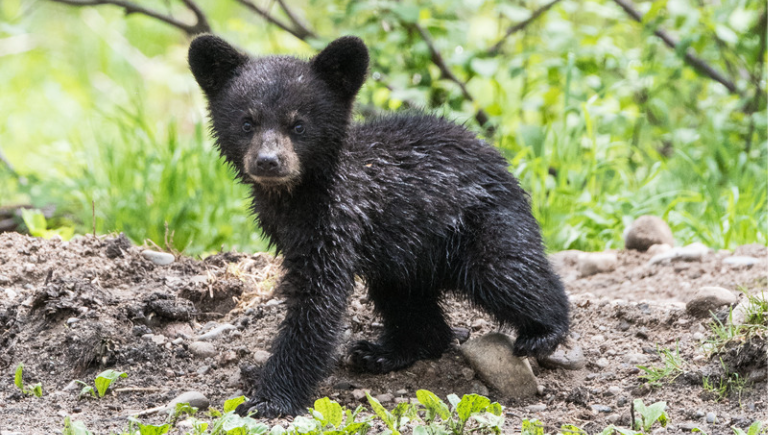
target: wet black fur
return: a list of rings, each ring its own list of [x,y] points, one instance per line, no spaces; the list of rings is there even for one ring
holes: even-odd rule
[[[350,36],[335,41],[309,62],[286,56],[249,58],[214,36],[206,35],[193,40],[188,63],[208,98],[214,136],[220,152],[237,171],[241,180],[252,187],[253,210],[265,235],[283,253],[285,273],[278,290],[287,298],[287,314],[274,341],[272,353],[248,402],[237,410],[242,413],[256,407],[261,417],[300,413],[310,402],[314,389],[332,367],[335,349],[356,275],[364,279],[377,312],[383,317],[384,333],[376,342],[361,341],[351,348],[351,361],[359,370],[381,373],[404,368],[423,358],[438,358],[450,344],[453,337],[439,302],[446,293],[454,293],[517,331],[515,354],[539,357],[552,353],[568,332],[568,302],[561,283],[544,254],[539,228],[524,194],[502,155],[466,129],[440,117],[419,113],[392,115],[357,124],[350,121],[353,101],[366,76],[368,53],[361,40]],[[307,133],[290,136],[302,167],[301,178],[290,190],[262,186],[246,175],[242,160],[252,141],[241,129],[244,114],[256,111],[260,127],[286,130],[285,113],[299,110]]]

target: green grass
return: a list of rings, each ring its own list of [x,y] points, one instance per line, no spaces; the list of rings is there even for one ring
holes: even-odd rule
[[[661,349],[658,352],[664,363],[664,367],[637,366],[645,373],[640,375],[640,378],[645,380],[650,385],[654,387],[660,387],[664,383],[672,383],[674,380],[685,372],[685,360],[679,355],[679,348],[674,351],[670,349]]]

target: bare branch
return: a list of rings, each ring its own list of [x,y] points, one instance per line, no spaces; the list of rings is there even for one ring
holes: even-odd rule
[[[508,28],[504,36],[491,47],[488,51],[488,55],[493,56],[497,55],[500,51],[502,46],[510,36],[524,29],[544,13],[561,1],[562,0],[552,0],[551,2],[532,12],[531,16],[527,19]]]
[[[440,53],[435,46],[433,41],[427,30],[415,23],[403,23],[404,26],[411,28],[417,31],[428,46],[431,56],[432,62],[438,67],[441,72],[442,77],[453,82],[459,86],[463,97],[469,101],[474,102],[474,99],[467,89],[465,83],[458,78],[451,70]],[[476,111],[475,118],[480,126],[486,127],[489,120],[487,113],[481,108]]]
[[[202,33],[210,33],[211,29],[206,16],[193,0],[182,0],[185,5],[192,11],[196,18],[196,22],[192,24],[185,23],[171,16],[142,6],[128,1],[120,0],[50,0],[48,1],[75,6],[90,6],[111,5],[123,8],[126,15],[135,13],[157,19],[181,30],[190,36]]]
[[[307,29],[302,29],[302,25],[297,29],[293,28],[274,17],[269,11],[257,5],[249,0],[235,0],[239,3],[246,7],[246,8],[259,15],[267,21],[275,25],[281,29],[291,34],[298,39],[304,41],[311,36],[315,35]],[[292,15],[286,7],[284,10],[289,17]]]
[[[316,36],[303,22],[298,16],[294,14],[292,10],[289,8],[284,0],[276,0],[281,7],[286,15],[290,20],[293,24],[299,34],[304,36],[300,39],[312,38],[316,38]]]
[[[707,76],[723,85],[732,93],[741,95],[733,82],[725,77],[718,71],[703,60],[695,55],[692,49],[685,50],[684,61],[698,72]],[[631,18],[642,24],[642,14],[632,5],[631,0],[614,0]],[[677,51],[679,50],[678,43],[672,36],[662,29],[658,28],[654,30],[654,34],[664,41],[667,46]]]

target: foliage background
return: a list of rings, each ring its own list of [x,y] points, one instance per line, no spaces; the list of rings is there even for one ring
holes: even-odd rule
[[[642,22],[633,21],[615,0],[440,0],[301,0],[290,3],[291,19],[281,1],[198,0],[212,30],[253,54],[286,53],[309,57],[333,38],[350,33],[363,37],[372,53],[371,75],[358,98],[359,117],[422,107],[464,123],[496,145],[510,159],[510,168],[528,190],[550,250],[620,248],[624,228],[637,216],[654,213],[669,221],[678,243],[701,241],[717,249],[748,243],[767,243],[766,189],[766,6],[763,0],[663,0],[630,2],[643,16]],[[2,0],[0,8],[0,149],[14,169],[0,164],[0,205],[57,206],[51,226],[73,226],[79,234],[91,231],[91,200],[95,205],[97,232],[123,231],[137,243],[149,238],[162,246],[168,227],[176,247],[194,255],[220,249],[259,250],[266,248],[247,212],[246,188],[233,184],[229,171],[217,158],[207,132],[204,100],[185,64],[189,34],[155,19],[112,6],[72,7],[50,0]],[[196,22],[188,1],[134,1],[187,23]],[[732,90],[691,66],[684,53],[693,53],[734,85]],[[653,32],[661,29],[678,42],[672,50]],[[263,19],[265,14],[293,29],[294,35]]]

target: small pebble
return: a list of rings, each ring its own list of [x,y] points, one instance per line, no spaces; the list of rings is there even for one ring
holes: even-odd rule
[[[612,412],[612,408],[608,406],[602,405],[592,405],[591,408],[596,413],[600,412],[604,413],[608,413]]]
[[[165,409],[170,409],[175,408],[176,403],[188,403],[190,406],[198,408],[200,410],[206,410],[210,406],[210,402],[208,398],[204,395],[196,391],[189,391],[181,394],[169,402]]]
[[[65,322],[69,325],[71,325],[80,321],[80,319],[75,317],[71,317]]]
[[[621,388],[617,386],[611,386],[606,390],[607,395],[614,396],[616,396],[620,394],[621,392]]]
[[[226,331],[237,329],[234,325],[227,323],[220,325],[208,332],[197,337],[197,339],[202,341],[211,340],[217,338],[221,335]]]
[[[393,395],[388,393],[377,395],[376,398],[380,403],[388,403],[393,401],[394,397]]]
[[[157,265],[168,265],[174,262],[175,258],[172,254],[161,252],[154,251],[150,250],[144,250],[141,254],[144,258],[148,260]]]
[[[606,358],[599,358],[595,363],[598,367],[602,369],[608,367],[610,363]]]
[[[546,410],[547,406],[544,404],[538,403],[540,404],[537,404],[526,406],[526,411],[534,413],[538,412],[542,412]]]
[[[718,420],[716,414],[713,412],[707,412],[706,417],[706,421],[708,424],[712,424],[717,423]]]

